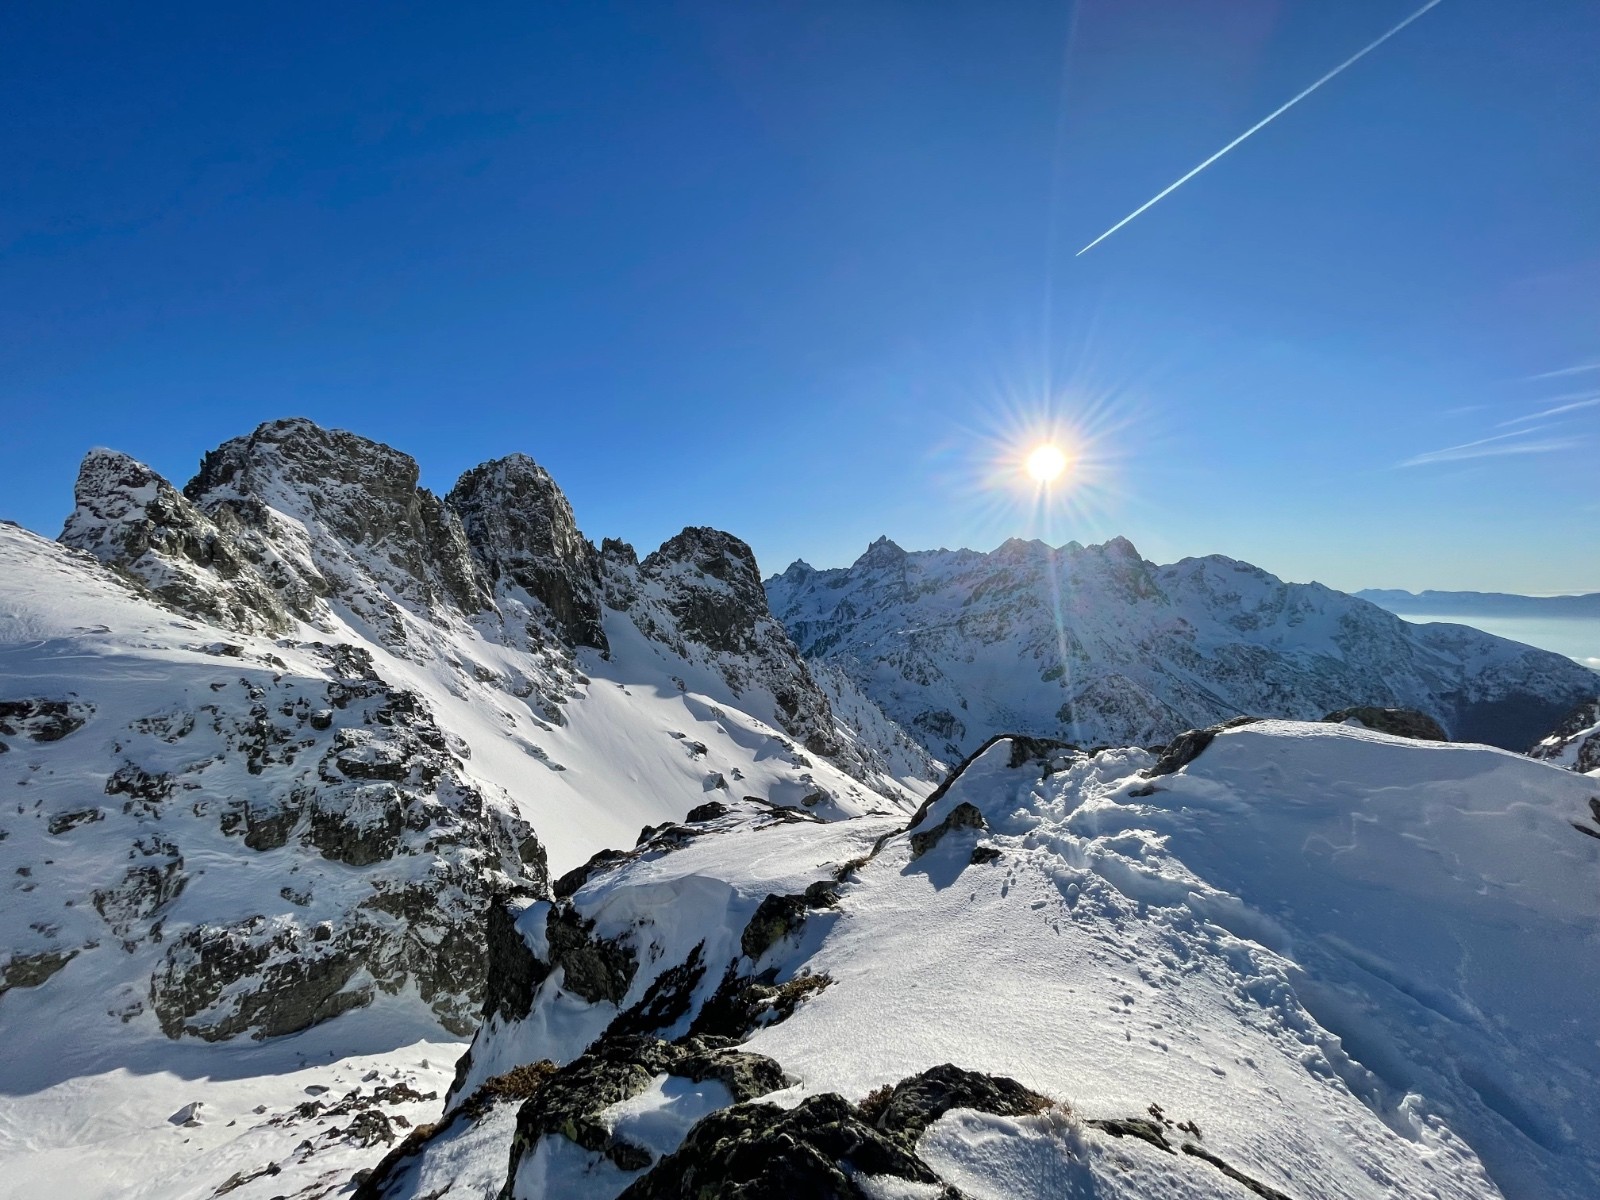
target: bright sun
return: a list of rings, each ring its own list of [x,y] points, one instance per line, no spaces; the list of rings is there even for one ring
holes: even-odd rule
[[[1062,475],[1067,466],[1067,458],[1061,449],[1052,443],[1046,443],[1038,446],[1029,453],[1025,465],[1028,475],[1041,485],[1052,483]]]

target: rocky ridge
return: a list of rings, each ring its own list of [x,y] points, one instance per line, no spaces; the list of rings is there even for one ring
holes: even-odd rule
[[[895,806],[905,794],[873,739],[905,757],[881,713],[862,731],[834,719],[827,696],[769,614],[749,548],[716,530],[688,530],[639,564],[612,563],[608,585],[633,597],[628,612],[607,606],[599,552],[580,533],[564,495],[533,461],[519,454],[468,471],[444,500],[421,488],[412,458],[358,436],[287,419],[213,450],[181,491],[130,457],[98,449],[85,458],[60,545],[9,526],[0,530],[6,594],[0,620],[7,670],[0,697],[0,768],[22,800],[0,828],[16,920],[0,943],[0,1005],[48,1006],[63,984],[97,971],[100,1015],[176,1038],[280,1037],[389,996],[410,997],[452,1035],[471,1033],[484,990],[485,914],[494,895],[548,896],[550,844],[563,869],[647,816],[656,825],[722,793],[830,817]],[[623,799],[611,774],[651,778],[649,790]],[[628,763],[601,744],[614,736],[642,758]]]

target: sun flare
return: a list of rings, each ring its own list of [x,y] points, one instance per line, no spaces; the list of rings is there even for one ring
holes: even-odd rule
[[[1045,443],[1036,447],[1028,454],[1025,464],[1026,471],[1033,480],[1042,485],[1047,485],[1057,480],[1065,471],[1068,465],[1066,456],[1060,448],[1053,443]]]

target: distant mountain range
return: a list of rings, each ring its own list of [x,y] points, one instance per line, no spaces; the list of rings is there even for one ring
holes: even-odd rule
[[[1402,616],[1416,614],[1432,616],[1573,618],[1600,619],[1600,592],[1577,595],[1534,596],[1489,592],[1427,590],[1419,593],[1396,589],[1365,589],[1352,594]]]
[[[1289,584],[1250,564],[1214,555],[1163,566],[1144,560],[1125,538],[1093,546],[1012,539],[990,553],[964,549],[909,552],[881,538],[847,569],[817,570],[800,561],[765,582],[770,606],[809,661],[833,664],[938,758],[959,759],[996,731],[1015,731],[1082,744],[1146,745],[1168,741],[1180,732],[1243,714],[1316,719],[1351,704],[1414,708],[1439,720],[1453,738],[1525,750],[1579,701],[1594,696],[1600,679],[1571,659],[1472,629],[1408,624],[1380,606],[1317,584]]]

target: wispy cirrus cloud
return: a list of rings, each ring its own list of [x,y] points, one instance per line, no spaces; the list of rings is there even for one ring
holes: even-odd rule
[[[1494,436],[1419,454],[1395,465],[1404,468],[1492,457],[1553,452],[1571,448],[1580,444],[1581,439],[1564,437],[1534,439],[1531,435],[1541,432],[1547,427],[1537,427]]]
[[[1540,411],[1500,422],[1497,427],[1506,427],[1540,420],[1600,405],[1600,393],[1577,393],[1548,398],[1545,403],[1554,405]]]
[[[1593,371],[1600,371],[1600,360],[1541,373],[1525,377],[1531,381],[1565,377]]]

